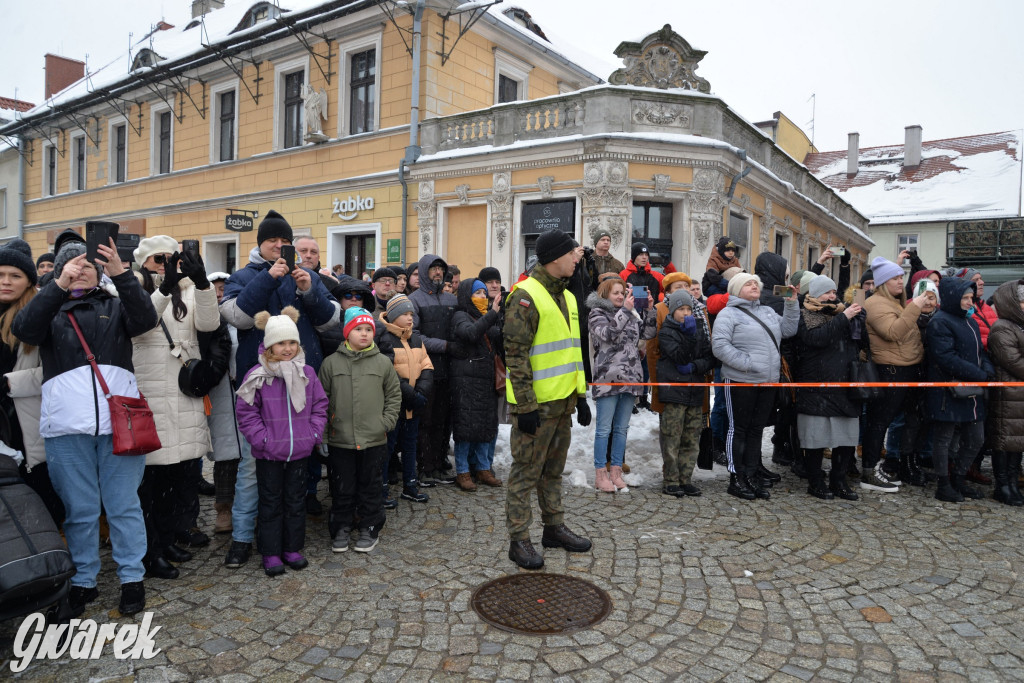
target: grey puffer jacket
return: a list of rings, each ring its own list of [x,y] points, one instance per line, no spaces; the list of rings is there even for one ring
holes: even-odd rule
[[[713,328],[712,345],[713,354],[722,362],[722,374],[724,378],[743,383],[774,382],[779,379],[781,366],[779,349],[776,343],[797,334],[801,315],[798,302],[794,299],[785,299],[783,316],[759,301],[751,301],[730,295],[727,307],[718,314]],[[774,341],[765,329],[742,310],[749,311],[766,325],[775,336]]]
[[[587,307],[590,311],[588,318],[589,338],[593,361],[594,383],[638,383],[643,381],[643,373],[639,348],[641,319],[638,314],[623,307],[616,308],[611,301],[591,292],[586,301]],[[639,395],[644,394],[644,386],[592,386],[592,395],[595,399],[624,393]]]

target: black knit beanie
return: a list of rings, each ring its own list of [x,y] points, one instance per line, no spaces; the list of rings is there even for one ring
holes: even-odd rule
[[[12,266],[24,272],[33,286],[37,283],[37,277],[36,270],[31,257],[31,248],[24,240],[15,238],[0,248],[0,266]]]
[[[874,280],[873,272],[869,267],[862,275],[860,279],[860,284],[862,288],[867,280]]]
[[[480,272],[477,279],[485,283],[489,281],[501,281],[501,275],[499,269],[492,267],[485,267]]]
[[[257,238],[257,245],[261,244],[268,239],[277,238],[281,238],[286,239],[290,244],[293,240],[293,232],[291,227],[285,219],[276,211],[270,210],[260,224],[258,229]]]
[[[55,259],[55,254],[53,253],[47,252],[38,257],[35,264],[37,268],[43,263],[46,262],[53,263]]]
[[[56,257],[60,252],[63,246],[69,242],[77,241],[85,245],[85,239],[76,231],[69,228],[60,233],[55,239],[53,251],[56,264]]]
[[[634,242],[632,246],[631,253],[631,260],[635,261],[635,260],[639,254],[644,253],[650,254],[647,245],[641,242]]]
[[[397,281],[397,275],[395,271],[389,267],[385,266],[384,267],[378,268],[374,271],[371,282],[375,283],[380,279],[387,277]]]
[[[536,244],[536,252],[539,264],[544,265],[550,263],[569,252],[573,250],[573,240],[569,234],[561,230],[549,230],[538,237]]]

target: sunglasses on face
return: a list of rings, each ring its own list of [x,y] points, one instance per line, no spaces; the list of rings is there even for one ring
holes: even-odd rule
[[[347,300],[350,300],[358,298],[358,295],[354,293],[350,292],[343,294],[343,298]]]
[[[154,263],[161,265],[165,265],[168,260],[168,256],[163,254],[159,254],[153,256]]]

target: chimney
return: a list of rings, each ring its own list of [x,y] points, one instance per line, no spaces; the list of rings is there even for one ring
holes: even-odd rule
[[[192,5],[192,18],[195,19],[210,12],[210,11],[224,7],[224,0],[193,0]]]
[[[915,168],[920,165],[922,156],[922,128],[919,124],[905,127],[905,144],[903,168]]]
[[[85,76],[85,63],[80,61],[67,58],[47,53],[45,57],[45,80],[44,97],[49,98]]]
[[[859,133],[855,132],[848,133],[848,160],[847,171],[848,175],[857,175],[859,168]]]

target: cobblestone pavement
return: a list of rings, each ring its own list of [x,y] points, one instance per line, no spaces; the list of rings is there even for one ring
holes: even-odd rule
[[[702,498],[675,500],[648,488],[614,496],[576,488],[565,489],[569,526],[594,538],[593,552],[579,555],[547,550],[546,570],[586,578],[610,593],[614,606],[610,616],[595,627],[566,636],[517,636],[483,624],[470,607],[470,596],[478,584],[516,570],[506,557],[503,490],[484,489],[470,495],[449,487],[431,489],[428,505],[403,502],[389,517],[378,548],[371,554],[331,554],[324,523],[310,521],[307,545],[310,567],[274,580],[264,576],[255,558],[241,570],[221,566],[228,539],[222,535],[185,565],[178,581],[146,581],[161,653],[149,661],[117,661],[108,647],[99,661],[36,661],[20,677],[35,680],[81,681],[89,679],[281,681],[303,679],[394,681],[460,679],[645,680],[1007,680],[1024,678],[1024,586],[1018,577],[1024,554],[1024,511],[985,500],[956,505],[936,502],[929,491],[913,490],[895,495],[868,494],[860,502],[820,501],[804,494],[802,482],[788,473],[768,502],[745,502],[726,496],[724,480],[706,481]],[[109,554],[105,552],[100,598],[84,615],[102,622],[116,619],[117,590]],[[0,657],[10,658],[16,623],[0,624]],[[212,502],[204,497],[204,520],[212,525]],[[12,676],[5,661],[0,678]]]

